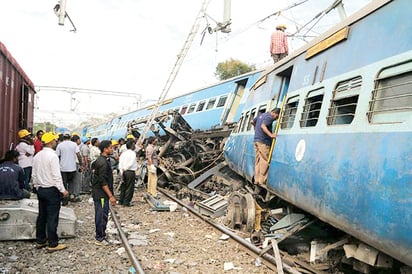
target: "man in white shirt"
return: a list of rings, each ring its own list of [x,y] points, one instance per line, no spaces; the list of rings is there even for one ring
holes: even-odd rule
[[[127,150],[123,152],[120,156],[119,161],[119,168],[123,181],[120,188],[121,194],[120,192],[119,204],[126,206],[131,206],[131,202],[133,197],[134,191],[135,177],[135,173],[137,169],[137,161],[135,149],[135,145],[134,141],[130,140],[126,142]]]
[[[32,175],[33,157],[35,153],[34,145],[32,135],[27,129],[23,129],[18,132],[19,142],[15,149],[19,152],[18,162],[19,160],[19,166],[23,168],[24,172],[24,188],[30,192],[30,182]]]
[[[36,223],[36,247],[41,248],[47,246],[47,251],[50,252],[58,251],[66,248],[66,244],[58,244],[57,228],[59,219],[59,213],[61,205],[61,197],[67,197],[68,193],[63,184],[62,176],[61,176],[58,156],[55,154],[56,142],[58,136],[50,132],[44,133],[41,140],[45,144],[42,150],[35,155],[33,162],[33,186],[37,189],[39,212]]]
[[[75,202],[80,201],[80,197],[78,191],[78,189],[75,184],[77,167],[76,162],[76,157],[80,166],[83,166],[82,160],[79,148],[76,143],[71,141],[70,138],[71,138],[69,134],[64,134],[63,139],[63,142],[57,145],[56,152],[60,159],[60,168],[65,188],[69,190],[71,202]],[[65,199],[63,201],[63,205],[67,205],[69,200]]]

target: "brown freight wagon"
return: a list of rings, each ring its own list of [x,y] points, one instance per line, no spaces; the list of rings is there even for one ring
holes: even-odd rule
[[[15,145],[18,140],[17,133],[19,129],[25,128],[32,132],[33,124],[34,102],[35,89],[34,91],[34,85],[17,62],[12,56],[6,48],[4,44],[0,42],[0,158],[4,157],[5,152]]]

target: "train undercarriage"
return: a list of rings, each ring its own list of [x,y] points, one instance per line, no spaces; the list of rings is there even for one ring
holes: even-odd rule
[[[284,201],[265,188],[256,191],[253,185],[228,167],[223,158],[223,147],[226,139],[236,124],[232,124],[203,131],[193,130],[187,122],[176,112],[171,111],[157,114],[154,124],[151,129],[153,134],[159,138],[159,153],[160,163],[158,175],[159,180],[158,186],[173,192],[179,199],[189,201],[196,210],[207,217],[222,223],[230,229],[248,233],[251,243],[261,247],[263,253],[274,253],[278,247],[283,259],[291,261],[295,264],[303,264],[315,273],[412,273],[412,268],[405,265],[374,248],[303,211]],[[148,120],[142,119],[129,122],[129,132],[138,137],[139,131]],[[143,168],[137,181],[142,183],[146,174]]]

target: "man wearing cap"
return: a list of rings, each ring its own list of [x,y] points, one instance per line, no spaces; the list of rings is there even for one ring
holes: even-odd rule
[[[52,252],[62,250],[68,247],[64,244],[59,244],[58,241],[57,229],[62,197],[68,197],[68,193],[64,186],[60,170],[59,159],[55,151],[58,136],[50,132],[46,132],[41,139],[44,145],[42,150],[34,156],[33,163],[33,184],[37,191],[39,211],[36,223],[36,245],[38,248],[47,247],[47,252]]]
[[[276,31],[272,33],[271,38],[270,47],[270,51],[271,57],[273,58],[274,64],[288,55],[288,45],[287,36],[284,31],[287,27],[283,24],[276,27]]]
[[[19,142],[17,146],[16,145],[16,149],[19,153],[19,159],[18,157],[19,165],[23,168],[25,177],[24,184],[24,188],[29,191],[30,191],[30,182],[32,174],[33,157],[35,153],[35,151],[33,143],[33,139],[31,134],[27,129],[23,129],[18,132]]]

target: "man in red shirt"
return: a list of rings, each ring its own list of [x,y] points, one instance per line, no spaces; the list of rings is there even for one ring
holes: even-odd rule
[[[275,63],[277,62],[288,55],[288,47],[287,36],[285,32],[283,31],[287,28],[286,27],[285,25],[279,25],[276,27],[276,31],[272,33],[271,38],[270,49],[270,53]]]
[[[44,132],[43,130],[38,130],[36,134],[36,139],[35,137],[34,144],[35,154],[36,154],[42,149],[43,145],[41,141],[42,136]]]

